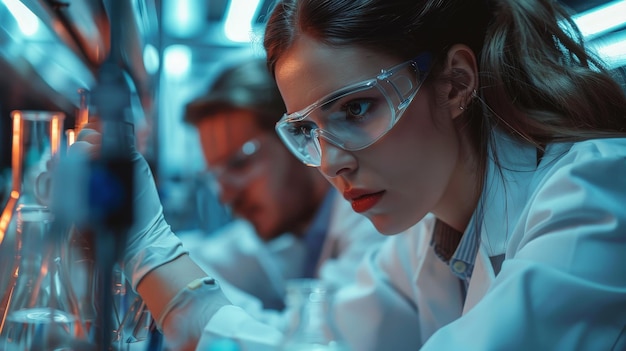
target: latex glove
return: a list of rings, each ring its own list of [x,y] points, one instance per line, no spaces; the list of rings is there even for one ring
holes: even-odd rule
[[[145,275],[154,269],[188,252],[182,247],[182,243],[172,231],[169,225],[164,219],[163,210],[151,170],[146,160],[136,149],[132,148],[131,157],[135,171],[133,200],[134,212],[134,222],[128,230],[126,246],[121,265],[135,292],[138,284]],[[68,184],[72,184],[75,191],[72,198],[67,191],[63,192],[65,208],[61,212],[72,215],[78,222],[89,222],[89,214],[85,211],[87,182],[89,177],[88,160],[98,157],[100,151],[102,136],[93,124],[86,124],[77,137],[77,141],[69,148],[67,160],[71,167],[59,167],[66,170],[64,174],[58,176]],[[74,171],[68,173],[68,168]]]

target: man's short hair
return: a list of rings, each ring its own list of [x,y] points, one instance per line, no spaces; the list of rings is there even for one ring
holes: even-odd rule
[[[274,79],[269,72],[265,59],[253,59],[244,63],[230,67],[222,72],[204,95],[195,99],[187,104],[185,108],[184,121],[191,124],[195,124],[205,118],[209,118],[218,113],[242,109],[252,111],[258,118],[258,123],[260,127],[273,130],[276,123],[286,111],[284,103]]]

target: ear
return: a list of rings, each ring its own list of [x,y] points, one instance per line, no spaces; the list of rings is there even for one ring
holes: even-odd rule
[[[446,59],[446,64],[443,72],[450,78],[447,92],[448,104],[453,118],[460,116],[471,102],[475,95],[476,90],[478,86],[478,79],[477,64],[475,54],[468,46],[461,44],[456,44],[449,49]]]

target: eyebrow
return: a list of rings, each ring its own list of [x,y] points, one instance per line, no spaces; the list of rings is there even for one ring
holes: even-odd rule
[[[345,94],[345,89],[342,89],[342,90],[334,92],[327,96],[322,99],[318,104],[320,107],[321,111],[326,111],[332,108],[336,101],[333,101]]]
[[[255,137],[249,140],[248,140],[229,154],[220,156],[218,159],[219,162],[213,162],[212,165],[206,165],[210,168],[217,168],[228,167],[234,163],[247,158],[257,153],[260,148],[261,144],[257,137]],[[253,146],[252,150],[248,149]]]

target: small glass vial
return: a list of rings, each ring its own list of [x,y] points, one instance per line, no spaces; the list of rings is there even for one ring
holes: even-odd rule
[[[280,348],[283,351],[349,351],[347,344],[343,341],[335,327],[331,315],[331,311],[335,288],[319,280],[313,279],[297,279],[289,282],[287,288],[286,306],[291,316],[291,321]]]

